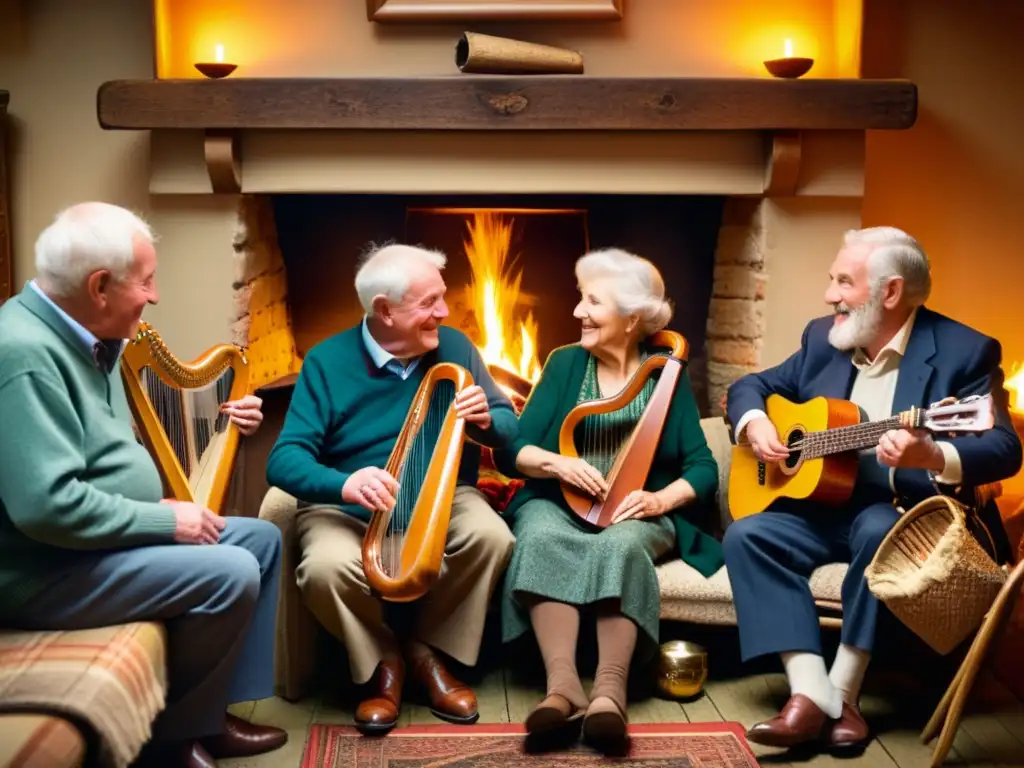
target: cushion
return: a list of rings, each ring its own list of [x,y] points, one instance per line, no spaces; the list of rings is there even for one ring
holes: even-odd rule
[[[0,768],[73,768],[84,764],[86,745],[80,732],[66,720],[54,716],[33,714],[8,714],[0,716]]]
[[[166,635],[161,623],[137,622],[122,625],[77,631],[0,631],[0,713],[53,715],[86,724],[97,737],[97,764],[101,766],[125,766],[131,763],[151,736],[151,724],[164,707],[166,687]]]
[[[736,625],[736,617],[727,570],[724,566],[710,578],[706,578],[679,558],[657,566],[657,571],[661,596],[661,618],[695,623],[724,625]],[[810,585],[813,597],[820,603],[831,605],[840,603],[842,582],[849,565],[844,563],[832,563],[817,569],[811,576]]]

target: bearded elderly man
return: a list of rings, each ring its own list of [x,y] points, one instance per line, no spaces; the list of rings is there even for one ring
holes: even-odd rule
[[[357,684],[369,683],[377,672],[377,683],[355,713],[356,726],[366,733],[384,733],[398,722],[406,665],[420,688],[427,693],[434,716],[459,724],[473,723],[478,717],[476,695],[448,671],[437,650],[470,667],[476,663],[490,597],[510,557],[515,538],[476,486],[481,445],[501,448],[512,444],[519,426],[510,401],[495,384],[475,347],[463,333],[440,324],[448,314],[442,270],[446,262],[444,254],[404,245],[390,245],[370,253],[356,273],[355,288],[366,315],[361,323],[312,347],[304,359],[281,434],[267,462],[267,480],[300,500],[296,526],[302,552],[296,576],[304,600],[318,620],[347,647],[352,677]],[[466,367],[476,384],[460,392],[455,401],[456,414],[465,419],[467,440],[463,450],[441,574],[427,596],[417,603],[412,626],[402,642],[386,623],[382,605],[370,592],[362,564],[361,547],[372,511],[392,508],[398,482],[384,469],[425,372],[441,361]]]
[[[905,509],[940,492],[972,498],[977,487],[1012,476],[1021,467],[1021,445],[1008,417],[999,342],[923,306],[931,290],[929,262],[916,241],[898,228],[881,227],[849,232],[832,266],[825,301],[834,307],[834,316],[813,320],[805,329],[799,350],[779,366],[741,378],[729,389],[727,411],[737,434],[765,462],[783,461],[790,453],[764,412],[766,398],[773,393],[799,403],[821,396],[853,401],[873,421],[915,407],[926,407],[945,398],[992,394],[996,405],[996,426],[983,434],[936,440],[924,432],[896,429],[883,435],[876,449],[862,452],[857,481],[850,502],[842,509],[823,509],[807,501],[780,503],[768,511],[732,523],[724,539],[725,557],[737,613],[743,659],[781,653],[792,695],[779,716],[752,727],[749,740],[783,748],[810,741],[838,750],[860,748],[870,736],[859,711],[858,697],[874,641],[879,605],[866,584],[864,570],[900,514],[893,501]],[[816,567],[838,560],[850,563],[842,589],[843,619],[841,645],[829,672],[822,657],[819,625],[807,580]],[[996,547],[993,556],[1004,562],[1011,553],[996,505],[988,504],[980,514]],[[990,550],[989,537],[979,537]]]
[[[138,621],[163,621],[168,636],[168,693],[165,708],[154,725],[152,758],[163,757],[183,766],[213,766],[216,758],[254,755],[276,749],[288,739],[284,730],[250,724],[225,712],[227,704],[272,696],[274,622],[280,563],[280,533],[272,524],[256,519],[218,517],[198,504],[162,499],[162,480],[151,457],[135,438],[117,361],[125,339],[134,336],[146,305],[157,303],[156,254],[149,226],[130,211],[104,203],[83,203],[63,211],[40,235],[36,244],[37,279],[0,308],[0,564],[0,614],[6,627],[34,630],[72,630]],[[262,419],[259,399],[251,396],[223,408],[244,435],[255,430]]]

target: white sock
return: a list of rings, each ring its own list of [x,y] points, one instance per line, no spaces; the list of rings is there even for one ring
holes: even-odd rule
[[[789,652],[781,654],[789,683],[791,695],[802,694],[816,704],[828,717],[835,719],[841,717],[843,700],[842,693],[831,682],[825,666],[824,659],[819,655],[807,652]]]
[[[870,653],[866,651],[844,643],[838,649],[836,657],[829,675],[832,685],[841,692],[845,701],[853,706],[857,705],[861,687],[870,659]]]

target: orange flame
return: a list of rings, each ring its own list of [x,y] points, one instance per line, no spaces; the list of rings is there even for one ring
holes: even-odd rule
[[[1004,380],[1004,387],[1010,394],[1010,407],[1016,410],[1024,410],[1024,364],[1018,363],[1013,366],[1012,373]]]
[[[537,323],[529,310],[516,329],[516,319],[521,301],[520,290],[522,271],[511,272],[509,256],[514,220],[489,211],[475,212],[471,221],[467,222],[468,238],[463,245],[473,274],[468,291],[481,336],[478,344],[485,364],[498,366],[532,383],[539,379],[540,367],[537,355]]]

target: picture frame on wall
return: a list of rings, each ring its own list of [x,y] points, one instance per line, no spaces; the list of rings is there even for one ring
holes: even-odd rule
[[[366,0],[368,21],[384,23],[451,22],[476,21],[619,21],[623,15],[623,0]]]

